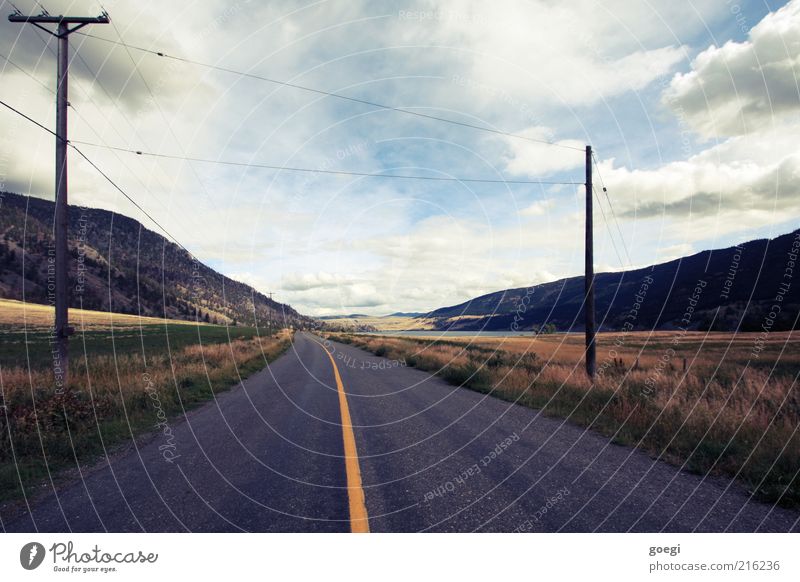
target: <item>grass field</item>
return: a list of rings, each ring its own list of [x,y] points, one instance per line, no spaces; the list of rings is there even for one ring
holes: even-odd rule
[[[772,332],[767,338],[753,334],[660,332],[599,333],[597,353],[598,378],[593,386],[584,372],[582,334],[554,334],[535,337],[434,339],[345,334],[329,334],[332,339],[347,342],[387,358],[404,359],[410,365],[437,374],[449,382],[524,405],[601,432],[620,443],[641,447],[652,455],[699,473],[710,473],[736,478],[759,498],[791,507],[800,506],[800,433],[800,399],[797,382],[800,366],[800,332]]]
[[[76,309],[70,309],[70,317],[71,323],[75,328],[94,329],[106,329],[124,327],[137,327],[141,325],[154,325],[168,322],[174,325],[180,325],[197,326],[195,322],[146,317],[108,312]],[[54,308],[51,306],[6,299],[0,299],[0,325],[7,326],[23,326],[32,329],[45,329],[52,325],[54,316]]]
[[[70,364],[71,378],[69,390],[55,391],[51,363],[50,326],[52,309],[2,300],[0,304],[0,386],[2,393],[0,404],[0,500],[19,497],[23,490],[36,486],[48,472],[75,464],[75,456],[81,461],[89,461],[104,453],[106,449],[141,432],[158,429],[159,414],[170,417],[211,398],[215,392],[227,389],[280,355],[291,344],[291,332],[285,330],[271,336],[256,328],[218,326],[76,310],[70,310],[71,321],[77,330],[70,343]]]

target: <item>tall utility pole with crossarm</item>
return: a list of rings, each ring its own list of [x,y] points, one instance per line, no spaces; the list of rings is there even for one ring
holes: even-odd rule
[[[54,231],[55,249],[55,316],[54,337],[56,346],[53,365],[56,389],[66,390],[68,386],[68,339],[73,331],[69,325],[68,312],[69,295],[68,290],[68,230],[69,224],[67,166],[67,150],[68,146],[67,129],[69,47],[68,35],[89,24],[104,24],[110,22],[108,14],[104,13],[97,17],[85,17],[53,16],[45,12],[36,16],[26,16],[17,12],[8,16],[10,22],[29,23],[58,38],[56,111],[55,204]],[[45,26],[47,24],[56,25],[55,31]]]

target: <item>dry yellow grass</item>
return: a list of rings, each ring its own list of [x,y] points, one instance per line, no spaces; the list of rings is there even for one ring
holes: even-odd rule
[[[6,299],[0,299],[0,325],[20,327],[24,326],[30,329],[42,329],[53,325],[54,311],[52,306]],[[70,316],[71,324],[77,328],[90,329],[104,329],[112,327],[120,327],[159,324],[166,322],[163,318],[157,318],[89,310],[70,309]],[[200,325],[196,322],[177,320],[168,320],[170,324]]]
[[[46,366],[30,369],[22,366],[4,367],[1,372],[3,402],[6,414],[0,416],[0,499],[18,496],[24,487],[34,486],[47,470],[74,463],[75,457],[82,460],[104,452],[105,448],[142,430],[158,430],[159,414],[165,418],[212,397],[215,392],[225,390],[279,356],[291,344],[292,332],[285,330],[272,337],[239,338],[226,343],[194,344],[169,352],[163,351],[148,355],[146,363],[140,350],[117,354],[92,353],[76,358],[70,363],[71,377],[69,391],[56,391],[52,373]]]
[[[673,366],[682,366],[682,359],[687,357],[687,365],[694,366],[747,360],[758,337],[758,333],[741,333],[656,331],[652,332],[605,332],[597,335],[597,357],[598,369],[605,362],[620,360],[623,367],[634,367],[638,357],[640,368],[653,367],[662,356],[665,349],[671,347],[676,352],[671,359]],[[443,337],[442,342],[477,347],[517,354],[534,353],[545,362],[570,366],[582,366],[585,344],[583,334],[554,333],[533,336],[485,337]],[[777,357],[777,351],[783,350],[780,359],[783,364],[796,363],[800,369],[800,330],[781,332],[773,332],[766,338],[767,354],[760,358]],[[430,341],[430,337],[409,334],[402,337]]]
[[[90,394],[95,398],[116,397],[121,396],[126,399],[140,395],[143,389],[142,377],[146,374],[157,390],[167,391],[190,382],[201,382],[203,378],[213,385],[217,379],[237,379],[237,368],[247,366],[263,358],[269,359],[284,349],[291,339],[291,333],[284,329],[275,337],[265,337],[206,345],[191,345],[171,354],[164,353],[159,356],[149,356],[145,364],[141,354],[136,352],[116,355],[99,355],[83,358],[72,366],[71,389],[75,393]],[[7,407],[32,402],[32,395],[37,395],[37,405],[41,406],[43,400],[55,397],[52,372],[47,368],[30,370],[25,367],[15,367],[2,370],[3,392]]]

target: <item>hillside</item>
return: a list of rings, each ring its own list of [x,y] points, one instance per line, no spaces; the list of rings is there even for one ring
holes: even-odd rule
[[[188,252],[131,218],[104,210],[70,207],[70,287],[71,307],[177,319],[264,326],[270,321],[299,326],[309,321],[289,306],[274,301],[247,285],[229,278],[194,260]],[[48,259],[53,240],[54,202],[10,193],[0,193],[0,298],[47,304]]]
[[[428,330],[436,329],[425,321],[414,316],[398,315],[373,316],[353,314],[353,315],[332,316],[321,318],[324,329],[331,331],[355,331],[360,332],[383,331]]]
[[[800,302],[800,271],[795,264],[800,243],[800,230],[769,240],[755,240],[736,247],[702,252],[676,260],[640,269],[596,275],[596,314],[600,330],[621,329],[627,318],[637,329],[686,327],[682,321],[688,309],[694,309],[687,326],[693,329],[760,331],[774,304],[780,303],[780,310],[770,329],[776,331],[796,328]],[[584,277],[571,277],[529,288],[517,288],[484,295],[458,305],[437,309],[424,317],[438,329],[467,330],[532,330],[551,323],[560,331],[575,331],[583,329]],[[702,279],[705,283],[697,294],[694,290]],[[638,294],[640,307],[635,309]]]

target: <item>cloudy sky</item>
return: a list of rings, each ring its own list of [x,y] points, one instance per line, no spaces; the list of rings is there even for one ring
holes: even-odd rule
[[[596,211],[598,270],[649,265],[702,250],[785,233],[800,226],[800,83],[800,2],[704,0],[664,2],[621,0],[380,2],[371,1],[261,2],[242,0],[184,2],[103,2],[114,23],[86,28],[90,34],[188,59],[578,148],[592,143],[609,196]],[[500,289],[548,281],[582,272],[583,186],[461,183],[313,174],[145,157],[88,145],[80,147],[185,246],[206,263],[310,314],[424,311]],[[153,55],[84,36],[71,36],[70,139],[185,157],[320,169],[446,177],[583,182],[583,153],[367,106]],[[53,128],[54,44],[34,28],[6,22],[12,6],[0,0],[0,99]],[[0,187],[53,199],[53,138],[8,111],[0,111]],[[154,226],[92,170],[73,156],[70,168],[70,202],[115,210]],[[102,9],[97,2],[42,1],[51,14],[95,15]],[[33,0],[16,1],[23,13],[40,11]]]

